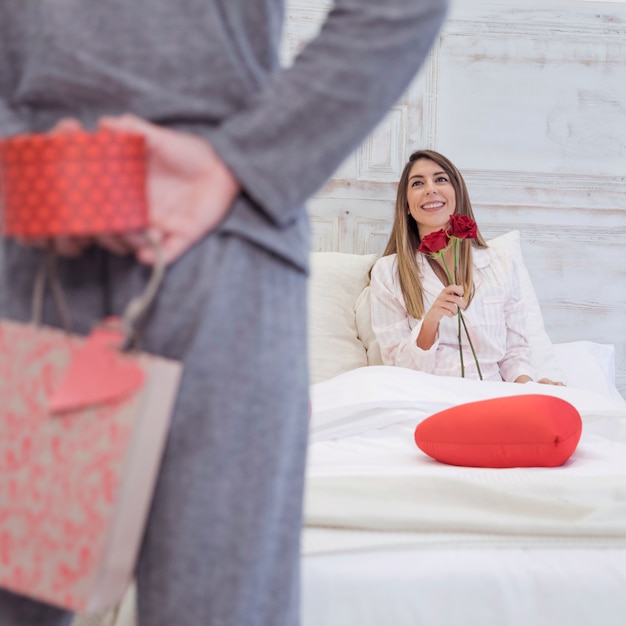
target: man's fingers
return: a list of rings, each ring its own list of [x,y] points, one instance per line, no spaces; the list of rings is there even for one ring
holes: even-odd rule
[[[99,235],[96,239],[96,243],[100,246],[119,256],[124,256],[134,252],[139,248],[145,245],[146,239],[145,233],[137,231],[133,232],[105,235]]]
[[[58,237],[53,240],[54,250],[61,256],[70,257],[74,257],[78,256],[90,245],[91,241],[89,238],[83,237]]]
[[[137,249],[137,257],[140,262],[149,265],[155,265],[159,251],[166,266],[178,259],[190,246],[189,238],[176,234],[171,234],[160,238],[158,248],[145,242],[144,245]]]
[[[140,248],[146,245],[146,242],[149,241],[148,235],[145,230],[136,231],[126,232],[121,235],[126,243],[129,247],[131,251],[135,251]]]
[[[36,238],[32,238],[16,237],[16,241],[20,244],[26,246],[38,247],[43,248],[41,247],[46,247],[49,241],[47,238],[42,238],[38,237]]]
[[[73,118],[63,118],[57,122],[49,133],[54,135],[75,132],[83,130],[83,126],[81,124],[77,119]]]
[[[119,256],[126,256],[130,251],[129,247],[121,238],[114,235],[99,235],[96,239],[96,243],[101,247]]]
[[[101,118],[98,123],[100,127],[121,130],[144,130],[152,125],[146,121],[132,114],[129,113],[118,116],[105,116]]]

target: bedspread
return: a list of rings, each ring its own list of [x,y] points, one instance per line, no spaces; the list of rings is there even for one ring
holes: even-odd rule
[[[494,545],[549,545],[626,546],[626,403],[585,390],[534,384],[493,383],[435,376],[403,368],[370,367],[350,372],[312,387],[311,447],[309,453],[306,492],[304,550],[309,553],[331,550],[394,545],[436,545],[478,543]],[[577,450],[564,466],[556,468],[531,468],[495,469],[458,467],[441,464],[423,454],[413,443],[415,425],[433,413],[463,403],[490,398],[539,392],[559,397],[576,406],[583,420],[583,434]]]

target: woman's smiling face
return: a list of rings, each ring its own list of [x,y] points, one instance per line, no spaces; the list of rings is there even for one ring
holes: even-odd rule
[[[456,195],[449,176],[440,165],[427,158],[421,158],[414,163],[409,174],[407,196],[409,212],[417,224],[420,238],[422,238],[430,233],[444,228],[448,225],[450,216],[456,211]]]

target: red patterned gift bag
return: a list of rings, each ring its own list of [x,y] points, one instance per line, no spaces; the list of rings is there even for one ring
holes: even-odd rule
[[[144,295],[131,303],[123,320],[109,320],[94,329],[88,338],[37,324],[0,320],[0,586],[10,591],[75,611],[93,612],[120,602],[131,581],[179,383],[181,364],[128,348],[130,338],[156,290],[162,269],[158,267]],[[40,277],[36,291],[34,309],[40,306],[42,290]]]

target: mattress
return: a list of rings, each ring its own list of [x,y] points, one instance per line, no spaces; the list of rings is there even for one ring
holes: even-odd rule
[[[616,394],[572,388],[482,382],[434,377],[416,371],[382,367],[361,368],[311,387],[312,406],[303,543],[301,599],[302,626],[610,626],[623,626],[626,613],[626,545],[624,541],[626,472],[626,403]],[[584,504],[591,511],[589,524],[574,532],[529,532],[528,524],[518,524],[518,532],[510,532],[509,523],[497,534],[492,521],[481,508],[464,510],[486,526],[478,530],[463,523],[464,509],[452,509],[460,523],[443,533],[439,523],[426,532],[409,523],[413,510],[396,507],[399,494],[406,499],[402,479],[455,475],[461,483],[473,475],[492,475],[494,471],[443,466],[422,455],[413,442],[412,433],[417,423],[434,412],[465,402],[506,395],[540,392],[555,395],[575,404],[583,419],[583,433],[577,450],[565,467],[554,470],[495,470],[502,478],[481,481],[495,489],[519,486],[518,495],[534,480],[539,487],[536,497],[562,498],[565,507]],[[134,585],[119,608],[99,614],[78,616],[72,626],[136,626]],[[598,488],[596,498],[575,487],[582,480],[593,481]],[[612,524],[613,534],[583,531],[597,529],[599,522]],[[556,496],[541,494],[542,489],[562,489]],[[555,515],[543,516],[556,528]],[[547,474],[555,479],[532,478]]]
[[[445,548],[410,547],[393,549],[365,550],[309,555],[302,560],[302,626],[623,626],[626,613],[626,549],[526,548]]]

